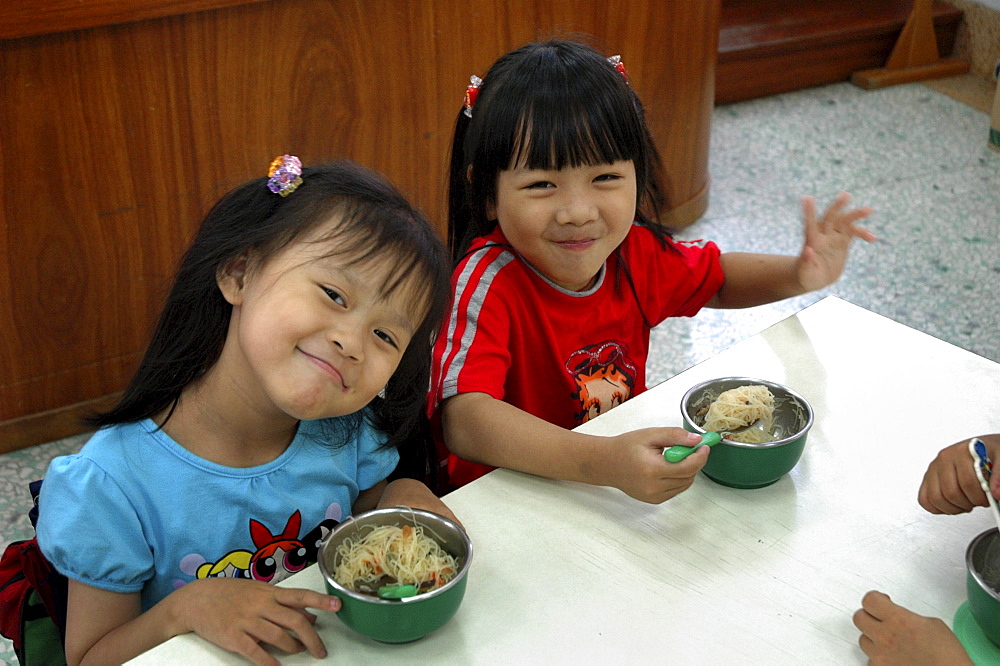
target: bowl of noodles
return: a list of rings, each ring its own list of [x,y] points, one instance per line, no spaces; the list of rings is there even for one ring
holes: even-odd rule
[[[471,541],[463,528],[453,521],[432,512],[404,507],[396,507],[369,511],[347,519],[335,528],[321,546],[318,563],[328,592],[341,599],[342,606],[337,615],[344,624],[359,633],[384,643],[404,643],[419,639],[441,627],[457,613],[465,592],[468,572],[473,553]]]
[[[810,403],[792,389],[777,383],[749,377],[727,377],[707,381],[690,388],[681,400],[681,411],[685,429],[697,433],[718,432],[724,439],[713,447],[703,471],[713,481],[733,488],[760,488],[773,484],[797,465],[804,449],[808,432],[812,426],[814,417]]]
[[[966,551],[966,583],[969,611],[984,635],[995,645],[1000,647],[1000,534],[995,526],[983,532],[973,539]]]

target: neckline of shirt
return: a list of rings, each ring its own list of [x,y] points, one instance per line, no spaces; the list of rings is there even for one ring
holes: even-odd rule
[[[223,476],[246,478],[265,475],[270,473],[286,464],[296,453],[304,441],[304,429],[306,422],[300,422],[299,427],[295,435],[284,452],[273,460],[260,465],[249,467],[233,467],[213,462],[195,454],[183,446],[158,427],[156,423],[150,419],[146,419],[140,423],[142,428],[168,451],[185,462],[208,472]]]

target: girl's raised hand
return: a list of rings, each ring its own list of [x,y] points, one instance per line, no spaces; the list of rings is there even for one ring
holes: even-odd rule
[[[680,463],[668,463],[662,455],[664,449],[676,445],[692,446],[701,440],[700,436],[677,428],[647,428],[622,434],[612,438],[619,456],[618,477],[613,485],[635,499],[654,504],[659,504],[679,494],[691,486],[695,477],[707,461],[710,447],[702,446]]]
[[[258,666],[278,666],[279,661],[264,649],[263,644],[271,645],[291,655],[307,649],[313,657],[320,659],[326,656],[326,649],[313,626],[317,617],[305,609],[312,608],[336,612],[342,604],[338,598],[306,589],[288,588],[268,584],[260,581],[209,578],[194,581],[179,588],[174,594],[184,596],[182,623],[188,630],[223,648],[242,655]]]
[[[857,222],[869,216],[872,211],[869,207],[849,208],[850,194],[841,192],[821,217],[817,217],[816,203],[814,197],[808,196],[803,198],[803,211],[805,223],[805,241],[798,265],[798,278],[803,290],[812,291],[828,286],[838,280],[843,271],[852,239],[857,237],[870,243],[878,239],[865,228],[857,226]]]

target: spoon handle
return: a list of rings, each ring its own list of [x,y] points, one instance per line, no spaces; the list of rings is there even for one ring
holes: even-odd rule
[[[711,447],[721,441],[721,436],[715,432],[706,432],[699,443],[692,447],[677,445],[671,447],[664,450],[663,455],[668,462],[675,463],[682,461],[698,448],[703,445]]]
[[[989,483],[992,472],[992,462],[986,453],[985,444],[978,438],[971,438],[968,444],[969,451],[974,461],[974,466],[976,474],[981,486],[987,497],[992,513],[999,529],[1000,527],[1000,510],[992,494]]]

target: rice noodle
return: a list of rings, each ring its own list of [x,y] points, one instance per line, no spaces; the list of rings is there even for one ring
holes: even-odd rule
[[[749,443],[764,443],[776,440],[772,433],[775,398],[768,388],[762,385],[745,385],[722,392],[709,406],[703,424],[704,430],[717,432],[725,438],[735,441]],[[755,423],[757,427],[747,428]],[[742,428],[748,429],[733,432]]]
[[[409,584],[417,586],[421,592],[444,585],[456,575],[458,568],[455,558],[444,550],[435,539],[425,534],[424,526],[362,526],[359,531],[368,529],[367,533],[359,538],[346,537],[336,550],[334,579],[348,589],[359,592],[358,585],[372,587],[379,584]],[[391,578],[394,582],[384,583],[386,577]]]

